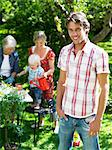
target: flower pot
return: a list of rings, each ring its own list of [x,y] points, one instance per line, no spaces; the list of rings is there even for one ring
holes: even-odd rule
[[[18,91],[22,90],[22,84],[18,83],[16,83],[15,86],[17,87]]]
[[[16,144],[8,144],[10,143],[6,144],[5,143],[4,148],[6,150],[17,150],[18,149],[18,145]]]

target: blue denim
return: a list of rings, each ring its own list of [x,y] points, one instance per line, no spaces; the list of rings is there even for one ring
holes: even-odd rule
[[[7,84],[12,84],[15,80],[13,76],[11,76],[7,78],[4,82],[9,83]]]
[[[37,103],[41,104],[42,94],[42,90],[38,89],[40,88],[34,87],[36,88],[32,88],[30,89],[32,93],[33,93],[35,98],[34,97],[34,102]]]
[[[72,146],[73,137],[74,131],[77,131],[78,132],[83,144],[83,150],[100,150],[100,147],[98,141],[98,135],[94,136],[89,136],[88,131],[89,133],[89,122],[94,118],[92,117],[96,117],[94,116],[96,115],[85,118],[82,119],[76,118],[71,117],[67,115],[68,120],[67,121],[63,118],[60,118],[59,136],[59,145],[58,150],[70,150]]]

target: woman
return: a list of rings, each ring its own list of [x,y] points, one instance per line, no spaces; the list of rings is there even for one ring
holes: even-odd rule
[[[49,90],[44,91],[43,94],[43,99],[47,101],[49,106],[49,107],[53,109],[53,111],[55,111],[54,106],[53,94],[54,86],[53,78],[54,68],[55,54],[51,48],[45,45],[47,43],[46,39],[47,41],[47,38],[44,32],[42,31],[38,31],[34,32],[33,40],[35,44],[35,46],[33,46],[29,49],[29,53],[30,55],[34,53],[38,54],[40,56],[41,66],[44,70],[45,71],[44,76],[44,78],[45,76],[50,86]],[[43,121],[42,124],[43,126]]]
[[[1,48],[0,51],[0,75],[1,79],[5,81],[6,83],[10,84],[14,84],[15,78],[17,73],[19,69],[18,65],[19,59],[18,54],[15,50],[16,45],[16,41],[14,37],[10,35],[9,35],[5,37],[2,42],[3,46],[2,50]]]

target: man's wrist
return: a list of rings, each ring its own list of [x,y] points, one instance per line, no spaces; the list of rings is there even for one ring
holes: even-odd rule
[[[60,110],[62,108],[60,106],[56,106],[56,110]]]
[[[104,119],[102,117],[96,117],[96,119],[94,120],[101,121]]]

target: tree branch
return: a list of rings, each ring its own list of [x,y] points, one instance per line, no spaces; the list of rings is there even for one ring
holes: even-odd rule
[[[104,22],[103,29],[95,36],[94,37],[92,40],[94,43],[97,43],[101,41],[111,32],[112,28],[112,22],[111,24],[112,17],[112,13],[110,12],[108,12],[105,17]]]
[[[55,3],[56,7],[60,9],[62,12],[63,13],[64,13],[66,17],[68,15],[68,11],[65,9],[63,5],[61,5],[57,0],[53,3]]]

